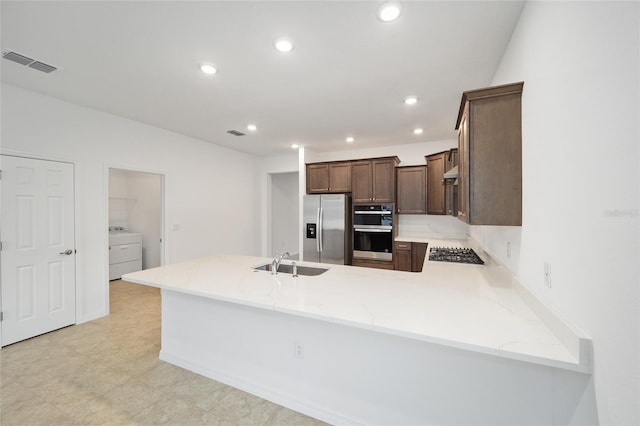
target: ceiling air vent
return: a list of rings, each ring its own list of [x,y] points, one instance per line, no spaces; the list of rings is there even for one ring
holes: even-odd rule
[[[2,54],[4,58],[20,64],[23,65],[28,65],[35,61],[34,60],[34,59],[21,55],[15,52],[10,51]]]
[[[3,58],[7,59],[12,61],[46,73],[50,73],[58,69],[55,67],[47,64],[17,53],[12,51],[8,51],[3,53]]]
[[[228,130],[227,133],[237,136],[243,136],[247,134],[241,132],[237,130]]]
[[[46,73],[50,73],[56,70],[57,70],[57,68],[53,66],[43,63],[39,61],[36,61],[28,65],[29,67]]]

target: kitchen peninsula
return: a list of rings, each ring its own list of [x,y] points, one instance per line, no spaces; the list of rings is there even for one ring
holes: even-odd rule
[[[571,415],[571,404],[560,404],[551,396],[561,389],[567,395],[578,391],[591,369],[591,343],[588,338],[547,311],[513,281],[503,268],[485,255],[485,266],[438,263],[426,260],[421,274],[326,264],[328,271],[318,276],[301,276],[253,270],[255,266],[271,262],[268,258],[237,256],[213,256],[125,275],[122,279],[162,289],[162,340],[161,359],[331,423],[347,424],[434,423],[500,424],[523,423],[523,410],[533,424],[552,424],[557,415]],[[504,409],[493,409],[498,400]]]

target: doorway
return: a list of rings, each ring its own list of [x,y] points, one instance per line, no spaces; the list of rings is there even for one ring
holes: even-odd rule
[[[119,241],[118,250],[109,250],[110,254],[109,266],[110,272],[109,276],[110,280],[119,278],[125,273],[157,267],[164,264],[164,174],[117,168],[109,168],[108,178],[109,210],[108,224],[110,241]]]
[[[298,172],[290,173],[277,173],[271,174],[271,210],[270,215],[271,243],[269,248],[271,256],[279,255],[288,251],[291,254],[290,259],[299,259],[299,195],[299,179]]]

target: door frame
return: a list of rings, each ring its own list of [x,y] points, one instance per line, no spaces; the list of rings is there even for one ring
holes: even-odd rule
[[[121,163],[105,162],[103,170],[104,178],[104,187],[103,191],[105,203],[104,210],[105,212],[103,224],[103,229],[106,234],[106,241],[108,241],[109,215],[109,178],[111,169],[116,169],[126,171],[159,175],[161,182],[161,226],[160,233],[162,241],[160,247],[160,265],[163,266],[167,263],[167,247],[169,247],[168,236],[166,229],[167,218],[166,214],[167,194],[166,190],[167,186],[168,173],[162,170],[141,168]],[[107,244],[104,249],[104,274],[105,308],[105,312],[110,315],[109,278],[109,249]]]
[[[81,286],[78,285],[79,281],[79,267],[83,254],[83,249],[77,244],[80,239],[78,234],[80,231],[77,224],[77,219],[79,216],[78,187],[76,178],[77,168],[77,161],[72,159],[61,157],[45,155],[0,148],[0,170],[2,170],[2,164],[1,160],[3,155],[28,159],[57,162],[71,164],[73,167],[73,180],[74,216],[73,225],[75,258],[74,267],[75,309],[75,320],[73,324],[76,325],[79,323],[79,318],[81,294]],[[0,225],[0,242],[2,239],[2,228]],[[0,311],[2,307],[1,291],[0,293]],[[0,326],[0,342],[2,341],[1,328]],[[3,285],[0,279],[0,287]]]

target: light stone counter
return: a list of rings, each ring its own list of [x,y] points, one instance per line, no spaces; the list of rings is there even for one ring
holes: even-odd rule
[[[415,273],[346,266],[298,262],[299,265],[322,266],[330,269],[322,275],[293,277],[283,273],[272,275],[266,271],[254,271],[254,266],[270,262],[269,258],[223,255],[207,257],[124,275],[125,280],[176,292],[308,318],[511,359],[552,367],[588,373],[591,369],[591,341],[537,302],[499,266],[483,253],[479,252],[486,264],[482,266],[425,261],[423,272]],[[429,246],[464,246],[464,241],[407,238],[405,241],[429,242]]]

